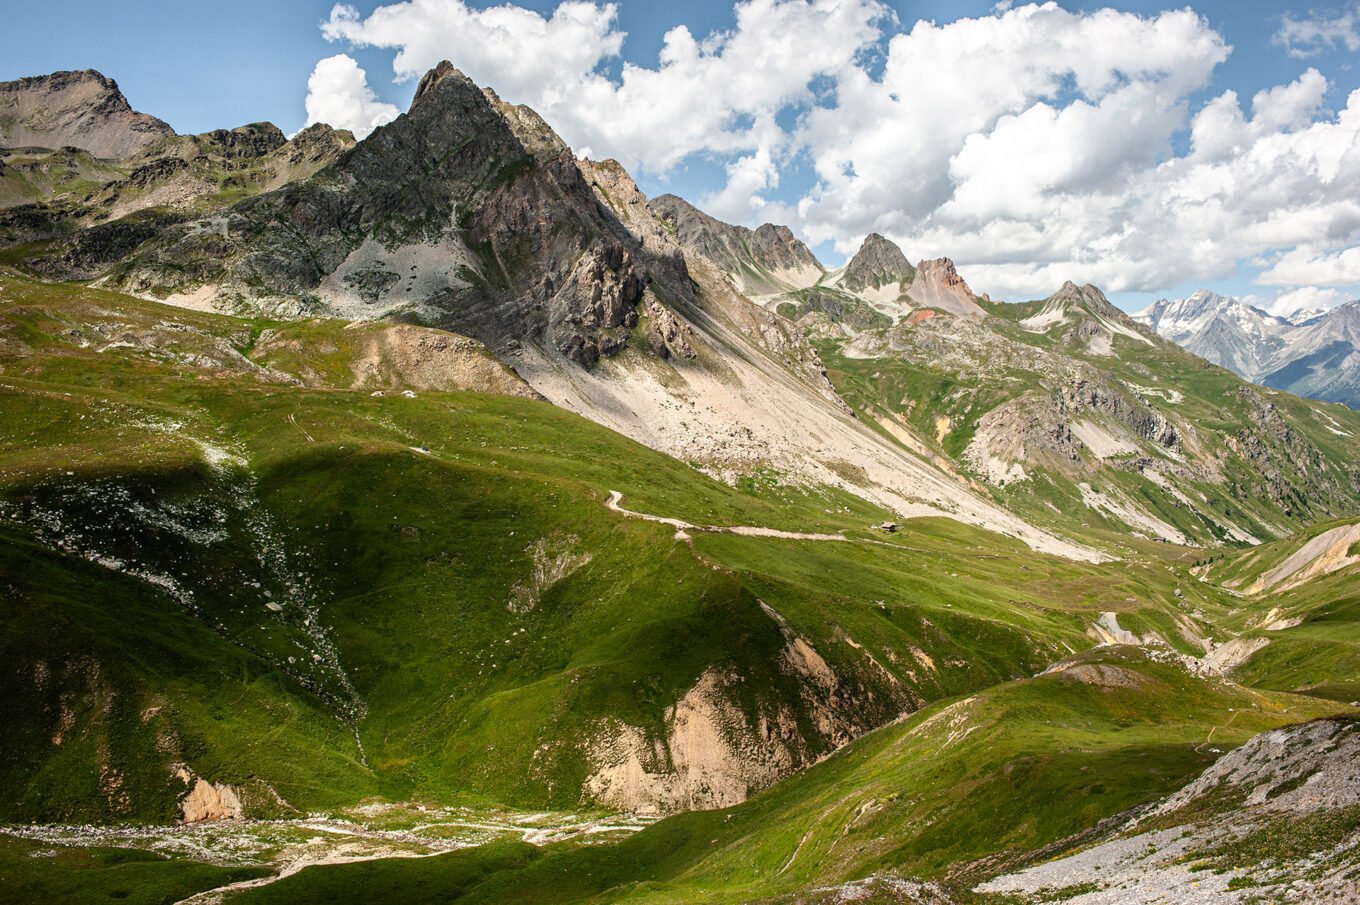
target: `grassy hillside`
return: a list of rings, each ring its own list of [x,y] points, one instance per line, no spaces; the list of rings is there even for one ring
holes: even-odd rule
[[[831,758],[735,809],[673,817],[622,843],[606,847],[549,849],[486,878],[490,851],[460,853],[417,862],[379,862],[307,871],[236,899],[246,903],[320,902],[345,890],[361,890],[378,902],[395,886],[409,902],[746,902],[881,872],[936,878],[963,892],[976,876],[995,871],[1032,849],[1065,837],[1129,806],[1171,792],[1208,765],[1217,755],[1204,741],[1212,727],[1216,744],[1234,746],[1262,729],[1327,713],[1336,706],[1288,695],[1265,695],[1193,679],[1177,667],[1154,662],[1133,649],[1110,649],[1074,662],[1063,672],[1011,683],[933,707],[858,741]]]
[[[366,331],[328,320],[284,323],[183,311],[85,287],[45,285],[5,272],[0,275],[0,580],[11,608],[0,637],[0,714],[10,728],[0,746],[0,822],[171,823],[191,775],[235,787],[248,816],[289,818],[377,802],[564,810],[624,802],[670,809],[748,803],[670,818],[622,843],[533,847],[509,841],[447,856],[308,870],[240,898],[307,902],[368,886],[406,901],[752,900],[886,870],[955,881],[961,864],[1043,845],[1172,788],[1250,733],[1340,709],[1336,697],[1269,665],[1250,675],[1268,692],[1193,676],[1176,658],[1204,653],[1203,637],[1248,632],[1278,604],[1192,577],[1203,552],[1125,541],[1125,561],[1094,566],[1035,554],[1017,541],[944,519],[912,519],[895,535],[870,528],[888,515],[838,490],[749,480],[732,487],[533,397],[410,388],[409,361],[385,358],[379,387],[365,378]],[[25,890],[144,888],[186,891],[247,874],[132,856],[30,857],[32,842],[11,842],[0,857],[0,873]],[[1040,676],[1049,665],[1092,647],[1110,622],[1149,641],[1156,653],[1105,647]],[[510,380],[469,352],[441,386]],[[607,508],[613,490],[629,511],[705,526],[684,531]],[[1308,662],[1335,684],[1349,648]],[[727,532],[731,526],[782,530],[796,536]]]
[[[1118,570],[1119,597],[1109,596],[1113,571],[1030,555],[1019,543],[944,520],[921,520],[892,538],[868,530],[885,514],[827,488],[729,487],[561,410],[527,399],[466,393],[375,394],[352,386],[350,334],[340,323],[275,324],[173,310],[109,293],[6,279],[0,459],[9,579],[24,607],[11,625],[8,701],[46,694],[41,713],[14,704],[13,718],[28,725],[8,755],[9,819],[168,819],[181,786],[168,772],[179,761],[212,780],[257,787],[252,802],[266,811],[327,807],[372,794],[564,807],[579,803],[607,717],[664,740],[673,707],[706,676],[717,676],[748,737],[773,720],[795,765],[923,703],[1032,673],[1090,640],[1084,633],[1101,610],[1127,611],[1133,624],[1170,625],[1187,602],[1170,594],[1175,578],[1152,560]],[[622,491],[628,508],[698,523],[846,533],[846,544],[705,533],[685,542],[668,526],[626,518],[603,507],[608,490]],[[122,791],[94,796],[76,782],[49,783],[49,770],[82,771]],[[82,744],[50,741],[69,721]],[[814,660],[789,657],[795,637],[810,646]],[[819,660],[832,674],[812,682]]]
[[[1306,400],[1251,385],[1165,341],[1136,339],[1137,328],[1113,316],[1073,287],[1064,320],[1040,330],[1032,321],[1047,303],[989,304],[985,321],[937,316],[817,344],[834,384],[849,404],[892,438],[912,430],[918,445],[972,479],[1006,506],[1038,524],[1133,549],[1145,548],[1136,538],[1194,546],[1240,546],[1287,536],[1320,521],[1354,515],[1360,507],[1360,476],[1352,452],[1360,417],[1344,407]]]

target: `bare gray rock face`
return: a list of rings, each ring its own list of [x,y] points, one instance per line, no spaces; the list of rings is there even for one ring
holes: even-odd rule
[[[868,289],[880,289],[886,286],[900,285],[903,289],[913,281],[916,271],[899,247],[895,243],[876,233],[870,233],[864,240],[860,248],[847,264],[841,280],[843,286],[853,292],[862,292]]]
[[[114,81],[93,70],[61,72],[0,83],[0,147],[79,148],[101,158],[123,158],[144,150],[159,140],[176,134],[170,126],[157,118],[134,111]]]

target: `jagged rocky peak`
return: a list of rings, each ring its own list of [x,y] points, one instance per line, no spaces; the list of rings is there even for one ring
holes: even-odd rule
[[[482,90],[488,100],[507,122],[525,148],[537,159],[544,162],[565,156],[573,156],[570,148],[538,113],[528,106],[511,104],[501,98],[488,86]]]
[[[977,304],[976,297],[967,283],[957,271],[952,260],[946,257],[921,261],[915,269],[915,276],[908,293],[911,299],[920,306],[939,309],[958,314],[980,317],[984,315],[983,309]]]
[[[476,89],[475,83],[459,70],[449,60],[443,60],[421,77],[411,105],[412,109],[441,83],[447,79],[454,79],[466,87]]]
[[[1134,320],[1175,341],[1188,339],[1217,319],[1227,319],[1250,331],[1258,332],[1284,322],[1274,315],[1246,304],[1233,297],[1223,295],[1201,288],[1186,298],[1177,300],[1162,299],[1131,316]]]
[[[731,277],[739,290],[751,295],[764,295],[807,287],[816,283],[825,271],[811,251],[788,227],[766,223],[755,230],[717,220],[678,196],[665,194],[650,201],[651,212],[672,229],[676,240],[684,249],[702,255]]]
[[[445,61],[423,77],[409,110],[343,153],[312,177],[243,201],[212,217],[227,226],[215,233],[196,221],[172,227],[144,246],[113,275],[114,284],[174,301],[191,293],[210,293],[214,303],[290,315],[319,314],[347,317],[401,317],[469,334],[500,354],[527,343],[588,366],[623,347],[637,319],[644,288],[658,273],[641,243],[598,198],[569,149],[533,111],[505,104]]]
[[[821,265],[808,247],[787,226],[765,223],[752,232],[752,251],[755,256],[779,269],[794,270],[805,268],[812,270],[822,270]]]
[[[94,70],[60,72],[0,83],[0,147],[79,148],[101,158],[123,158],[141,152],[159,140],[176,134],[170,126],[157,118],[134,111],[114,81]]]
[[[1069,279],[1050,299],[1071,307],[1079,307],[1100,315],[1128,319],[1127,315],[1111,303],[1098,287],[1089,283],[1079,286]]]
[[[287,143],[287,138],[281,129],[271,122],[258,122],[241,126],[230,130],[224,129],[216,130],[197,136],[204,144],[211,144],[222,156],[230,159],[240,157],[259,157],[278,149]]]
[[[900,248],[890,240],[877,233],[870,233],[845,268],[841,281],[842,285],[853,292],[860,292],[869,289],[877,289],[898,284],[904,285],[912,282],[916,272]]]
[[[260,159],[283,147],[289,142],[281,129],[271,122],[256,122],[230,129],[219,129],[195,135],[171,135],[160,138],[135,155],[133,163],[139,165],[146,161],[174,157],[190,160],[196,157],[205,156],[224,161]]]
[[[357,142],[352,132],[348,130],[338,130],[325,123],[316,123],[295,134],[281,150],[281,154],[293,165],[326,162],[333,160],[345,151],[355,146]]]
[[[1145,328],[1108,300],[1100,289],[1089,283],[1079,287],[1069,279],[1057,292],[1045,299],[1041,308],[1034,314],[1019,323],[1021,327],[1032,332],[1055,334],[1061,334],[1068,342],[1078,344],[1088,354],[1107,356],[1114,354],[1114,338],[1117,334],[1147,345],[1154,344]]]

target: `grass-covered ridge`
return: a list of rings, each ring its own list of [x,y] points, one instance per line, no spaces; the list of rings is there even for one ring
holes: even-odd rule
[[[1035,554],[1019,542],[946,519],[910,519],[896,535],[870,528],[890,515],[840,491],[751,479],[733,487],[533,397],[411,387],[395,359],[375,387],[359,367],[370,332],[333,321],[278,322],[186,311],[85,287],[46,284],[0,273],[0,582],[10,607],[0,637],[0,714],[10,728],[0,746],[0,822],[171,823],[187,785],[174,769],[238,788],[248,816],[289,818],[376,802],[529,809],[593,807],[604,761],[630,756],[617,739],[641,738],[640,772],[656,787],[684,773],[694,726],[708,726],[735,758],[698,760],[710,771],[664,802],[710,807],[736,781],[746,805],[670,818],[622,843],[533,847],[507,842],[454,855],[306,871],[249,896],[307,902],[366,886],[405,901],[751,900],[888,870],[949,880],[960,864],[1043,845],[1174,787],[1213,758],[1207,744],[1230,746],[1259,730],[1339,710],[1349,649],[1307,657],[1326,689],[1263,666],[1247,688],[1194,676],[1173,659],[1204,653],[1202,638],[1254,632],[1279,601],[1244,597],[1192,574],[1204,552],[1128,542],[1125,561],[1093,566]],[[21,845],[0,855],[3,874],[56,897],[79,866],[95,889],[143,871],[186,891],[226,877],[170,862],[30,858]],[[846,537],[838,542],[698,531],[690,535],[606,508],[612,490],[633,510],[704,526],[749,526]],[[1134,635],[1164,639],[1156,655],[1094,647],[1093,623],[1112,618]],[[925,396],[925,375],[905,372],[903,392]],[[1338,590],[1314,610],[1319,622],[1345,601]],[[1064,672],[1043,670],[1077,654]]]

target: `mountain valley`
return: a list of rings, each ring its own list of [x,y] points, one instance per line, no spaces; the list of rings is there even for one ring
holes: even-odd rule
[[[409,110],[364,138],[317,124],[289,137],[268,122],[188,136],[131,107],[111,79],[89,70],[0,83],[0,581],[6,603],[0,770],[0,902],[850,902],[987,903],[1191,901],[1344,901],[1360,884],[1360,780],[1353,768],[1360,703],[1360,489],[1354,303],[1295,324],[1207,293],[1129,317],[1094,286],[1065,282],[1045,298],[1009,303],[975,293],[948,258],[917,260],[875,232],[841,268],[828,268],[788,227],[728,225],[671,194],[649,199],[617,161],[580,159],[534,110],[506,102],[446,62],[422,77]]]

